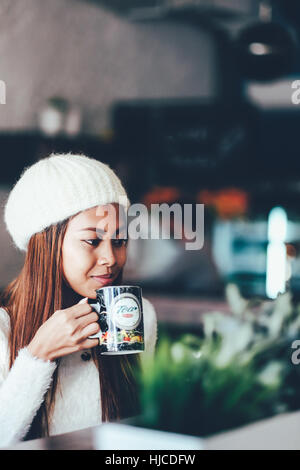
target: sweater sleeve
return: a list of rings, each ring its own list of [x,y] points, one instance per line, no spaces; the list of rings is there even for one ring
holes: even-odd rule
[[[150,355],[154,355],[157,338],[157,318],[155,310],[151,302],[147,299],[143,298],[143,306],[144,328],[145,352]]]
[[[56,362],[46,361],[32,356],[28,349],[25,347],[20,350],[14,363],[11,369],[9,369],[9,352],[8,339],[10,331],[10,323],[8,313],[2,308],[0,308],[0,447],[4,447],[12,444],[17,441],[22,440],[28,431],[35,415],[44,399],[44,396],[51,383],[53,373],[56,367]]]

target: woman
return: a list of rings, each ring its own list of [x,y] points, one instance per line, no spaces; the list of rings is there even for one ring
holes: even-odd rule
[[[139,365],[140,355],[104,356],[97,353],[98,339],[88,337],[100,331],[96,314],[87,302],[87,298],[96,298],[96,289],[109,285],[122,284],[122,272],[126,259],[126,248],[127,242],[126,223],[122,223],[129,203],[125,190],[115,173],[105,164],[82,155],[53,155],[26,168],[8,197],[5,208],[5,223],[16,247],[27,252],[24,265],[19,275],[3,292],[0,299],[0,401],[0,446],[4,447],[19,440],[64,433],[137,414],[138,410],[138,398],[134,376],[135,368]],[[157,323],[155,311],[150,302],[143,298],[145,341],[145,353],[153,353],[157,337]]]

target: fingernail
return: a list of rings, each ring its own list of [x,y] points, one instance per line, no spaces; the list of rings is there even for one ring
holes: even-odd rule
[[[77,303],[82,304],[86,302],[88,298],[86,297],[82,299]]]

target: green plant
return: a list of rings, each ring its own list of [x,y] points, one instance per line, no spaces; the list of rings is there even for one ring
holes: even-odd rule
[[[161,337],[154,357],[144,357],[139,375],[141,412],[139,421],[141,425],[152,428],[201,436],[207,436],[225,430],[230,429],[283,412],[300,408],[300,370],[291,361],[291,345],[299,332],[300,319],[298,307],[293,306],[291,297],[289,293],[282,295],[274,302],[256,303],[243,301],[235,287],[230,285],[227,295],[234,314],[228,315],[219,312],[204,314],[202,334],[184,334],[174,340],[165,332]]]

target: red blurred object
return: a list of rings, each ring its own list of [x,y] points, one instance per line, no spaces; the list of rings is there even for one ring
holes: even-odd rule
[[[248,209],[249,203],[249,198],[247,193],[239,189],[233,188],[230,188],[217,191],[213,191],[203,190],[198,193],[197,198],[197,202],[201,203],[214,209],[219,217],[223,219],[231,219],[235,217],[241,216],[246,214]]]
[[[148,208],[151,204],[170,203],[178,202],[180,200],[181,194],[180,190],[176,187],[161,186],[154,186],[149,192],[144,195],[143,202]]]

